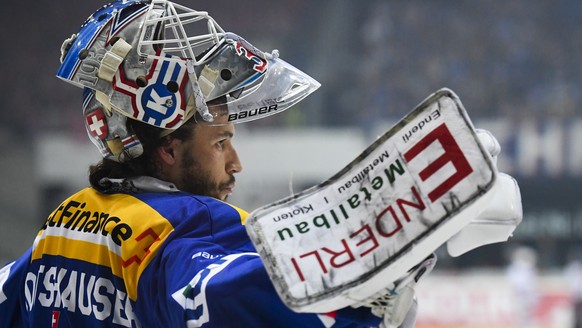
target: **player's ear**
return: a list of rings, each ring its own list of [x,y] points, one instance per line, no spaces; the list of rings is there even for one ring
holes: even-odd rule
[[[169,136],[165,136],[163,141],[161,145],[156,149],[156,155],[160,161],[164,164],[169,165],[174,165],[177,161],[177,150],[178,152],[177,145],[179,140]]]

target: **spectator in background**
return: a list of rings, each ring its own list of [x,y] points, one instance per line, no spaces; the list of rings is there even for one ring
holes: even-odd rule
[[[536,310],[539,298],[538,291],[537,253],[534,249],[525,246],[519,246],[512,252],[509,265],[507,269],[507,277],[515,299],[514,303],[516,307],[516,327],[523,328],[532,328],[537,326],[536,321]]]
[[[573,306],[572,327],[577,328],[582,328],[582,252],[579,250],[572,250],[569,255],[569,260],[565,268],[565,274],[569,289],[568,290],[572,299]]]

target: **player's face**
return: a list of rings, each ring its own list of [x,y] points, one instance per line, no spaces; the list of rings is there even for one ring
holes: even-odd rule
[[[181,190],[200,195],[210,196],[224,201],[232,193],[235,186],[235,179],[234,174],[240,172],[242,168],[238,155],[232,143],[232,139],[234,135],[234,124],[213,125],[197,124],[194,129],[194,133],[190,139],[183,142],[181,158],[179,161],[180,176],[178,186]]]

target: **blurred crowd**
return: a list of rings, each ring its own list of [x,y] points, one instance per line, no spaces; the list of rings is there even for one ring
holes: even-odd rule
[[[556,117],[564,119],[580,115],[582,100],[582,66],[579,59],[582,48],[582,39],[576,34],[582,27],[582,2],[577,0],[451,1],[391,1],[383,0],[353,1],[295,0],[265,3],[258,0],[239,2],[220,0],[199,4],[225,28],[240,34],[260,48],[267,50],[278,48],[284,58],[312,75],[324,85],[297,113],[275,118],[267,123],[291,126],[304,125],[357,126],[365,128],[377,120],[400,118],[432,92],[442,87],[449,87],[458,93],[471,116],[516,119],[524,117]],[[24,22],[15,12],[21,12],[27,4],[12,2],[0,15],[8,28],[0,30],[0,36],[9,50],[2,53],[0,63],[4,77],[0,85],[5,90],[0,129],[29,136],[45,130],[83,132],[79,107],[80,95],[77,89],[66,86],[55,78],[61,42],[78,28],[79,22],[103,1],[92,0],[78,5],[41,1],[26,10],[27,18]]]
[[[364,124],[375,118],[402,114],[403,108],[410,108],[423,99],[424,95],[444,86],[451,88],[459,94],[471,116],[504,118],[518,120],[525,117],[566,119],[581,114],[582,95],[579,91],[582,87],[582,66],[580,60],[582,41],[575,32],[581,25],[582,4],[578,1],[432,1],[428,2],[412,1],[401,2],[380,0],[369,4],[367,17],[359,27],[360,39],[359,52],[353,55],[365,58],[363,66],[354,69],[358,88],[355,92],[363,98],[363,117]]]

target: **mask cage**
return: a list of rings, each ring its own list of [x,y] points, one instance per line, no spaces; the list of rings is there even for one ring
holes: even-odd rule
[[[150,6],[149,12],[143,26],[137,51],[140,56],[147,57],[156,57],[146,49],[157,48],[162,48],[164,53],[172,55],[182,59],[189,59],[196,66],[205,61],[208,55],[213,53],[212,48],[217,47],[221,44],[225,32],[207,12],[194,10],[175,3],[158,0],[153,0]]]

